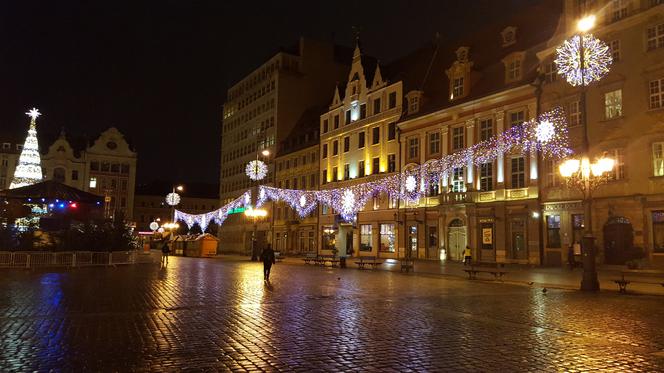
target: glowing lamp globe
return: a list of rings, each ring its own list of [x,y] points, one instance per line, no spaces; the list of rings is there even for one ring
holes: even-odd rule
[[[159,229],[159,224],[156,222],[154,221],[150,223],[149,228],[153,231],[155,231]]]
[[[580,166],[580,161],[575,159],[569,159],[562,163],[559,167],[559,169],[561,176],[565,177],[569,177],[571,176],[579,170]]]

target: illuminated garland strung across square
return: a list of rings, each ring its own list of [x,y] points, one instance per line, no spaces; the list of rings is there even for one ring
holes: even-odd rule
[[[239,197],[227,204],[216,210],[201,214],[189,214],[175,209],[175,221],[184,221],[190,230],[193,226],[193,225],[198,224],[203,232],[205,231],[211,221],[215,221],[219,225],[223,224],[223,223],[231,212],[236,209],[242,207],[246,208],[250,205],[251,197],[250,191],[247,191]]]
[[[287,204],[302,217],[310,215],[319,204],[326,204],[348,221],[352,220],[371,198],[382,194],[408,201],[417,201],[433,183],[439,182],[442,177],[453,174],[453,169],[492,162],[502,154],[515,153],[527,154],[538,150],[544,158],[563,158],[571,154],[568,144],[567,125],[562,108],[556,108],[541,115],[537,118],[511,128],[492,138],[465,149],[391,176],[346,187],[312,191],[276,188],[267,186],[258,186],[257,208],[268,201],[281,201]],[[191,215],[176,210],[176,217],[189,225],[187,218],[203,227],[202,221],[214,217],[219,224],[223,223],[229,211],[237,207],[250,205],[250,194],[248,190],[240,197],[222,208],[207,214]]]

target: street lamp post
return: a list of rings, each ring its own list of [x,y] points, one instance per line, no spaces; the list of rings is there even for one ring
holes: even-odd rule
[[[181,199],[179,194],[176,192],[182,192],[185,188],[181,185],[174,186],[176,185],[174,185],[171,193],[167,194],[166,199],[167,204],[171,206],[171,218],[174,223],[175,223],[175,207],[179,204]]]
[[[614,159],[603,157],[592,163],[587,156],[583,156],[581,160],[575,159],[570,159],[562,163],[559,168],[560,174],[570,186],[580,190],[583,195],[584,217],[584,225],[585,231],[582,244],[583,275],[581,285],[581,290],[590,291],[595,291],[599,290],[599,284],[596,269],[595,259],[596,255],[595,251],[593,234],[591,209],[592,205],[592,193],[596,188],[604,183],[608,180],[609,172],[614,168]]]

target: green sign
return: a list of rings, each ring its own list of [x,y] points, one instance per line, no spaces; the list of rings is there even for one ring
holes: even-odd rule
[[[236,208],[230,211],[229,212],[228,214],[242,213],[246,210],[245,209],[244,207],[239,207],[237,208]]]

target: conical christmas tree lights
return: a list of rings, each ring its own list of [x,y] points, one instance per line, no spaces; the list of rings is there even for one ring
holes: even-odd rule
[[[37,109],[34,108],[26,113],[31,119],[27,136],[15,170],[13,178],[10,185],[10,189],[12,189],[34,184],[42,181],[42,171],[36,127],[36,119],[41,115]]]

